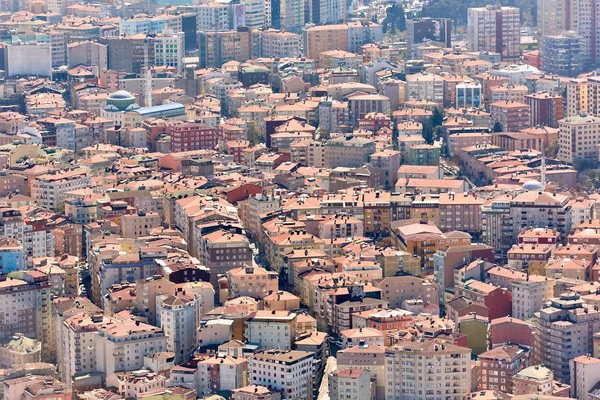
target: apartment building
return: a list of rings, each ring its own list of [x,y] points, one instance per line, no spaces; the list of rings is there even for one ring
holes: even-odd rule
[[[375,152],[376,144],[373,140],[349,135],[338,137],[328,140],[325,145],[324,154],[325,162],[327,168],[347,167],[348,168],[358,168],[369,162],[369,157]],[[309,153],[313,150],[311,146]],[[308,158],[311,158],[310,153]]]
[[[529,395],[533,393],[544,396],[550,396],[554,394],[553,385],[554,387],[554,375],[550,369],[540,365],[533,365],[524,369],[523,369],[515,374],[512,379],[513,383],[513,395]]]
[[[210,269],[211,282],[216,288],[219,275],[223,275],[232,268],[242,268],[248,265],[252,265],[252,255],[248,238],[244,235],[237,233],[233,233],[222,230],[217,230],[201,237],[200,241],[202,264]]]
[[[572,164],[576,162],[595,161],[598,156],[598,144],[600,144],[600,118],[583,114],[579,115],[571,116],[559,121],[558,159],[565,162]]]
[[[231,269],[225,272],[225,277],[227,281],[228,295],[229,299],[243,296],[247,296],[255,298],[263,298],[278,291],[279,284],[277,273],[257,266],[251,266],[247,265],[243,267]]]
[[[530,106],[524,103],[499,101],[489,104],[492,124],[499,123],[503,131],[514,132],[529,128],[531,125],[531,117]]]
[[[532,364],[542,364],[551,370],[556,378],[564,382],[569,382],[570,378],[569,360],[579,356],[592,353],[593,343],[593,332],[597,332],[600,328],[600,312],[592,306],[584,303],[578,294],[572,293],[567,293],[552,299],[550,307],[544,308],[535,314],[534,323]]]
[[[354,346],[349,348],[338,351],[337,356],[337,368],[340,369],[358,368],[370,372],[371,377],[374,381],[375,387],[375,394],[377,399],[384,399],[386,391],[386,380],[387,374],[386,367],[387,363],[386,352],[386,348],[382,346],[371,346],[365,345]]]
[[[289,311],[263,310],[259,310],[246,322],[245,333],[245,337],[248,342],[259,345],[261,349],[270,349],[291,350],[296,336],[296,314]]]
[[[33,181],[31,187],[31,195],[41,207],[49,208],[53,210],[57,210],[64,206],[64,202],[66,197],[66,192],[90,187],[91,183],[91,177],[84,169],[75,169],[68,171],[59,171],[52,173],[37,176]]]
[[[536,93],[525,95],[525,104],[528,104],[530,108],[531,122],[531,126],[545,126],[554,128],[558,128],[558,121],[563,119],[563,98],[564,97],[547,92],[540,92]]]
[[[41,362],[41,342],[27,337],[21,333],[18,334],[0,341],[0,368],[7,369],[24,365],[30,363],[37,363]]]
[[[139,210],[134,214],[126,214],[121,217],[121,235],[125,238],[136,238],[146,236],[149,234],[150,230],[161,226],[162,220],[159,214],[154,212],[147,212]]]
[[[235,30],[215,31],[203,31],[199,32],[200,67],[204,68],[209,67],[218,67],[230,61],[234,61],[245,62],[251,58],[251,41],[250,32],[247,27],[242,27]]]
[[[304,30],[303,35],[305,57],[318,61],[320,53],[331,50],[339,50],[355,52],[361,46],[365,44],[381,41],[383,35],[381,26],[375,23],[361,21],[344,24],[314,26]]]
[[[403,341],[387,349],[385,353],[387,381],[385,395],[385,400],[403,400],[409,398],[417,400],[424,400],[438,397],[454,400],[464,399],[471,390],[471,371],[470,366],[471,350],[457,345],[430,340],[418,341]]]
[[[366,400],[373,398],[373,394],[371,391],[371,383],[370,381],[371,375],[368,370],[356,368],[345,368],[336,370],[328,374],[328,387],[331,399]]]
[[[514,61],[518,60],[521,54],[520,39],[520,12],[519,8],[513,7],[507,7],[496,5],[489,5],[485,7],[468,8],[468,22],[467,33],[469,50],[477,52],[482,51],[494,52],[501,54],[503,61]]]
[[[444,78],[438,75],[425,73],[420,73],[418,74],[406,75],[407,89],[407,100],[412,100],[419,101],[423,100],[435,102],[443,105],[444,95]]]
[[[267,350],[256,353],[249,361],[250,377],[251,384],[271,387],[272,390],[279,390],[282,394],[282,399],[299,400],[304,400],[312,397],[312,390],[314,353],[309,352],[292,350],[288,351],[272,350]]]
[[[216,354],[216,355],[207,357],[200,360],[197,365],[198,385],[198,396],[204,396],[221,391],[229,391],[246,386],[248,382],[247,378],[249,361],[242,357],[234,357],[227,355]]]
[[[582,355],[569,361],[570,373],[570,384],[571,388],[570,392],[570,396],[577,399],[588,400],[594,399],[588,394],[596,387],[600,370],[600,359],[595,358],[588,355]]]
[[[499,391],[505,393],[512,393],[513,387],[512,376],[527,366],[529,359],[529,349],[525,347],[521,347],[517,345],[506,345],[497,347],[479,354],[478,359],[479,372],[478,375],[478,390],[490,390]]]
[[[191,291],[187,291],[178,289],[174,295],[160,295],[156,297],[156,324],[164,330],[167,340],[167,350],[175,354],[175,364],[181,364],[189,360],[197,347],[197,329],[201,315],[201,308],[200,304],[202,300],[201,296]]]

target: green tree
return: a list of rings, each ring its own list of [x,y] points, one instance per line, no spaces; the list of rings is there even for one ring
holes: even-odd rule
[[[431,127],[424,127],[422,133],[422,135],[425,140],[427,144],[433,144],[434,140],[434,138],[433,131]]]
[[[497,121],[494,125],[493,128],[493,132],[503,132],[503,129],[501,123]]]
[[[434,127],[439,126],[441,126],[443,123],[443,116],[440,110],[436,107],[433,112],[432,119],[432,124]]]
[[[395,150],[399,150],[399,144],[398,142],[399,132],[398,128],[397,123],[394,122],[392,125],[393,125],[392,134],[392,139],[393,149]]]
[[[384,34],[389,30],[391,34],[395,34],[397,32],[404,32],[406,29],[406,19],[404,10],[402,6],[394,4],[386,9],[386,16],[382,23],[382,30]]]

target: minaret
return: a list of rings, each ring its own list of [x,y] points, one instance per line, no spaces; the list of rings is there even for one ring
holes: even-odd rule
[[[543,150],[542,154],[541,167],[541,174],[540,178],[541,188],[542,191],[545,191],[546,185],[546,158]]]
[[[145,94],[145,107],[152,107],[152,80],[150,63],[149,56],[149,46],[153,45],[153,41],[147,37],[145,45],[145,52],[146,76],[145,85],[146,83]]]

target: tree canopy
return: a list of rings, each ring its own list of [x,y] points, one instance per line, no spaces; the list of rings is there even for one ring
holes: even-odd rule
[[[386,9],[386,16],[382,23],[382,30],[385,35],[388,31],[392,34],[396,34],[398,32],[402,32],[406,30],[406,24],[405,13],[403,7],[399,5],[394,4]]]

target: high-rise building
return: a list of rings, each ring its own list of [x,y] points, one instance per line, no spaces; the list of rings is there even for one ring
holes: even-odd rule
[[[445,18],[419,18],[417,19],[408,19],[406,22],[406,39],[408,51],[412,58],[416,56],[415,51],[415,47],[423,43],[429,41],[441,44],[446,48],[450,48],[451,46],[452,20]]]
[[[154,39],[154,65],[161,66],[176,67],[178,72],[183,72],[183,67],[182,58],[184,57],[185,51],[184,32],[177,32],[179,33],[165,34],[158,34]]]
[[[276,29],[286,30],[292,32],[300,32],[305,23],[304,6],[304,0],[268,0],[271,4],[271,26]]]
[[[572,23],[571,17],[572,11],[571,4],[575,4],[575,1],[565,0],[537,0],[537,24],[538,34],[540,37],[559,34],[567,30],[571,29]]]
[[[173,295],[159,295],[156,299],[156,306],[157,326],[161,326],[165,333],[167,340],[167,350],[175,354],[175,360],[176,364],[181,364],[189,360],[197,346],[197,330],[200,320],[200,310],[201,296],[191,291],[186,291],[182,289],[178,289]]]
[[[558,121],[563,119],[563,97],[549,92],[539,92],[531,94],[525,96],[525,104],[528,104],[530,108],[531,126],[545,126],[554,128],[558,128]]]
[[[385,354],[387,378],[385,396],[385,400],[403,400],[408,398],[418,400],[437,398],[456,400],[464,399],[469,394],[471,387],[471,372],[470,367],[471,349],[447,343],[443,343],[431,340],[403,341],[387,349]]]
[[[251,58],[251,46],[250,33],[249,29],[245,27],[241,27],[236,30],[232,30],[220,32],[199,32],[199,41],[200,67],[219,67],[225,63],[233,60],[236,61],[245,62]]]
[[[539,49],[541,68],[544,72],[566,76],[576,76],[583,72],[587,59],[584,37],[572,31],[566,31],[559,34],[541,37]]]
[[[542,309],[536,313],[533,322],[533,348],[532,363],[544,365],[552,371],[555,377],[563,382],[569,382],[570,376],[569,361],[574,358],[583,355],[592,353],[593,343],[593,333],[600,331],[600,312],[596,307],[584,303],[577,293],[566,293],[556,298],[552,298],[550,306]]]
[[[520,41],[520,10],[515,7],[507,7],[495,5],[489,5],[485,7],[468,8],[468,27],[467,36],[469,41],[468,46],[471,51],[486,51],[499,53],[504,61],[518,60],[521,54]]]

